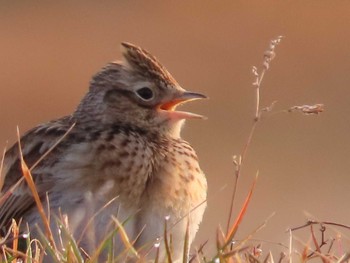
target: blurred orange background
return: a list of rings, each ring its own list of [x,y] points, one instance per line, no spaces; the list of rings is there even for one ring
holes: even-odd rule
[[[196,240],[195,247],[209,238],[208,252],[215,242],[216,227],[221,224],[225,229],[233,186],[234,167],[232,163],[232,155],[241,153],[252,125],[255,101],[251,69],[253,65],[261,67],[262,57],[271,39],[279,35],[286,36],[276,50],[277,55],[262,84],[261,105],[266,106],[277,100],[274,111],[281,111],[295,105],[325,103],[325,112],[318,116],[306,116],[299,113],[267,114],[257,128],[240,178],[234,214],[238,212],[258,169],[259,179],[246,215],[237,234],[238,239],[246,237],[272,213],[277,213],[254,238],[288,244],[287,227],[302,225],[307,218],[305,210],[320,220],[326,220],[350,225],[349,201],[350,197],[350,142],[348,138],[350,133],[350,1],[214,1],[204,0],[199,1],[82,1],[66,2],[2,1],[0,5],[0,117],[1,123],[0,146],[12,145],[16,138],[16,125],[23,132],[39,123],[71,113],[87,90],[90,77],[106,63],[120,58],[119,42],[127,41],[140,45],[159,58],[182,86],[186,89],[206,93],[211,100],[187,104],[184,109],[208,116],[208,121],[188,121],[182,136],[193,145],[199,155],[202,168],[207,175],[209,187],[208,208]],[[284,250],[280,246],[263,241],[263,250]],[[348,230],[340,229],[345,236]]]

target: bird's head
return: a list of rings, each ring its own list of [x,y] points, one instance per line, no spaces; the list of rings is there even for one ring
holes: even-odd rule
[[[187,91],[181,87],[160,62],[153,56],[145,50],[130,43],[121,43],[122,49],[123,61],[114,62],[110,63],[106,66],[92,78],[89,91],[79,106],[75,114],[79,116],[88,115],[103,124],[113,124],[117,123],[170,134],[172,137],[179,137],[181,128],[185,119],[201,119],[203,116],[192,113],[180,111],[176,111],[177,106],[190,101],[206,98],[206,96],[199,93],[191,92]]]

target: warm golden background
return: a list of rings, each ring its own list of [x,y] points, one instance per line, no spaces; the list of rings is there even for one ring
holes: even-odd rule
[[[184,88],[208,94],[210,100],[186,105],[186,109],[209,116],[207,121],[192,121],[186,124],[184,136],[197,150],[203,169],[207,175],[209,187],[208,208],[196,242],[198,244],[208,239],[213,245],[218,224],[226,225],[233,178],[232,155],[240,153],[250,130],[254,108],[251,67],[261,65],[263,52],[267,49],[270,39],[280,35],[286,36],[277,50],[277,55],[263,83],[262,92],[262,107],[278,100],[275,110],[282,110],[294,105],[324,103],[327,111],[319,116],[305,116],[297,113],[273,115],[264,119],[257,129],[239,185],[235,213],[247,193],[257,170],[260,175],[252,201],[237,237],[242,239],[265,220],[273,211],[277,212],[265,228],[257,234],[257,238],[288,244],[287,227],[303,224],[306,219],[304,211],[308,211],[319,219],[350,224],[349,200],[350,196],[350,140],[350,7],[350,1],[224,1],[83,1],[34,3],[34,1],[0,1],[0,117],[1,123],[0,146],[5,146],[7,140],[11,145],[15,140],[16,124],[22,132],[37,124],[72,112],[87,89],[90,76],[107,62],[120,58],[119,43],[125,40],[143,46],[158,57]],[[264,243],[264,248],[280,249],[280,247]]]

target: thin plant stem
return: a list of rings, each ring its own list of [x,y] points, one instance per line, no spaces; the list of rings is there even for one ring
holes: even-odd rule
[[[261,84],[265,75],[266,71],[269,69],[270,63],[275,57],[275,53],[274,51],[276,46],[281,42],[282,36],[278,36],[277,38],[270,41],[269,50],[265,51],[264,55],[263,66],[260,74],[255,66],[252,68],[252,72],[255,77],[255,80],[253,84],[255,88],[255,114],[252,126],[246,142],[244,146],[238,161],[235,165],[236,165],[234,184],[233,191],[231,199],[228,219],[226,229],[226,234],[228,234],[232,218],[234,202],[236,195],[239,178],[241,174],[242,167],[245,159],[255,131],[257,124],[260,119],[262,111],[260,108],[260,92]]]
[[[232,218],[234,202],[236,196],[238,183],[239,178],[241,174],[241,168],[247,154],[249,146],[251,143],[254,133],[256,129],[259,118],[255,118],[251,129],[245,145],[242,152],[239,163],[239,165],[236,170],[235,173],[234,186],[231,199],[229,217],[227,222],[226,233],[229,231]]]

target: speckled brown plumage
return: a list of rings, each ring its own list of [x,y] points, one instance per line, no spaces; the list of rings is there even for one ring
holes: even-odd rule
[[[169,217],[169,223],[174,245],[174,260],[181,260],[187,219],[190,220],[190,242],[192,242],[203,216],[205,205],[192,209],[205,200],[207,188],[205,177],[199,166],[197,155],[191,146],[179,136],[184,119],[201,118],[199,115],[175,110],[176,106],[187,101],[204,98],[202,94],[185,91],[155,57],[138,47],[128,43],[122,43],[124,61],[110,63],[92,78],[89,91],[72,115],[40,125],[27,132],[21,139],[24,159],[30,167],[61,138],[70,129],[69,133],[63,139],[32,171],[39,194],[45,204],[45,194],[48,193],[51,213],[57,215],[59,209],[68,216],[69,226],[76,238],[80,241],[79,245],[89,252],[93,249],[114,226],[110,216],[115,216],[121,221],[130,218],[125,227],[131,241],[136,238],[135,247],[144,249],[155,242],[156,238],[163,235],[165,217]],[[23,181],[0,208],[0,227],[5,228],[13,218],[18,219],[22,218],[33,230],[32,235],[36,235],[33,225],[41,223],[32,195]],[[21,177],[18,146],[16,144],[6,152],[4,173],[5,179],[2,194],[6,193]],[[115,197],[115,200],[94,218],[93,233],[84,230],[86,224],[93,214]],[[116,253],[124,250],[123,243],[117,238],[115,247]],[[56,239],[58,239],[56,223],[53,218],[51,225]],[[161,256],[164,257],[164,250],[161,244]]]

